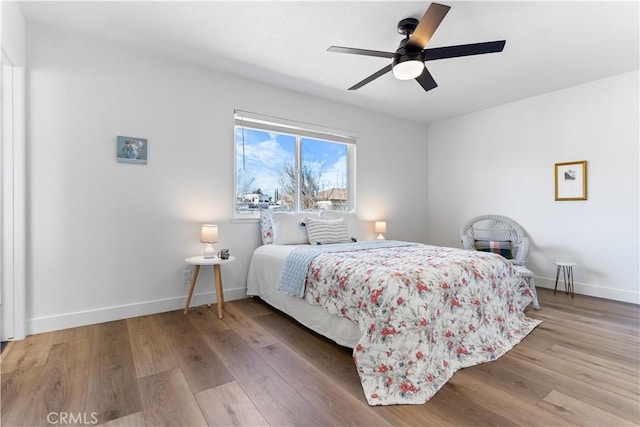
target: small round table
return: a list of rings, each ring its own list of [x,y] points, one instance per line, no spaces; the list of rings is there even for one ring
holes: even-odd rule
[[[574,288],[573,269],[577,264],[573,262],[561,261],[555,261],[554,263],[557,265],[556,280],[555,282],[554,295],[556,294],[558,284],[558,280],[561,269],[563,273],[564,282],[565,286],[565,292],[571,295],[572,299],[574,296]]]
[[[213,265],[214,279],[216,290],[217,307],[218,311],[218,317],[222,320],[222,310],[224,302],[224,298],[220,265],[232,262],[235,260],[235,256],[231,256],[227,259],[222,259],[217,257],[211,258],[205,258],[202,256],[195,256],[184,259],[189,264],[195,265],[191,280],[190,287],[185,306],[184,314],[188,314],[188,311],[200,268],[202,266]]]

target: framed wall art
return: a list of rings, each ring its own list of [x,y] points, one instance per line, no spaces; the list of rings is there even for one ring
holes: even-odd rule
[[[555,163],[555,201],[566,201],[587,200],[587,161],[574,161],[576,162]]]
[[[117,161],[125,163],[145,164],[147,163],[148,145],[148,139],[122,136],[117,136]]]

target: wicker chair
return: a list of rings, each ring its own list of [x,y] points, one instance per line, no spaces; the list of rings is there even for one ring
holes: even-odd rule
[[[504,216],[494,215],[484,215],[473,218],[469,221],[461,228],[460,235],[461,240],[465,249],[470,250],[476,250],[476,240],[503,242],[508,240],[511,244],[511,248],[513,255],[513,259],[508,259],[512,263],[515,271],[526,281],[530,288],[533,295],[533,307],[537,310],[540,308],[534,281],[533,272],[526,268],[526,263],[530,248],[530,241],[523,227],[512,219]]]

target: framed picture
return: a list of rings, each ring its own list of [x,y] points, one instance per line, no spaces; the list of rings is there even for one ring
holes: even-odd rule
[[[587,200],[587,161],[578,161],[574,162],[555,163],[555,201]]]
[[[120,162],[126,163],[147,164],[148,145],[147,139],[122,136],[117,136],[117,161]]]

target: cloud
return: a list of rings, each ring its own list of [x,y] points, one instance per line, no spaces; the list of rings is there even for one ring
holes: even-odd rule
[[[290,164],[293,160],[293,138],[285,135],[271,134],[264,131],[245,131],[245,136],[244,151],[242,145],[242,138],[237,138],[237,150],[236,155],[238,168],[245,167],[248,174],[255,178],[254,189],[259,187],[267,194],[272,195],[275,189],[280,187],[279,182],[285,162]]]
[[[280,179],[283,173],[283,165],[294,163],[294,146],[295,138],[291,136],[250,129],[245,129],[243,134],[241,127],[236,130],[236,160],[238,169],[244,167],[248,175],[255,179],[252,190],[259,187],[266,194],[272,195],[276,188],[280,188]],[[346,148],[341,144],[329,144],[320,141],[304,140],[303,147],[303,160],[315,172],[322,172],[320,183],[321,189],[346,186],[347,170]]]
[[[347,158],[345,154],[335,160],[334,163],[325,166],[320,184],[321,189],[336,188],[346,187],[347,183]]]

